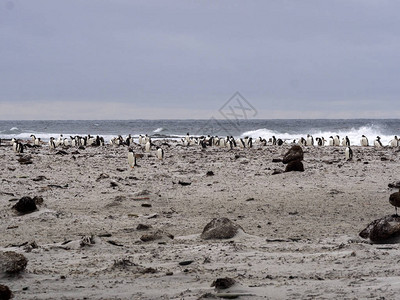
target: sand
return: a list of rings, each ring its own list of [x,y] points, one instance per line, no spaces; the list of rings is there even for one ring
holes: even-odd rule
[[[15,277],[0,274],[0,283],[9,286],[16,299],[195,299],[210,297],[223,293],[239,293],[241,299],[325,299],[396,298],[400,291],[399,244],[373,245],[357,236],[372,220],[395,212],[389,202],[389,183],[398,181],[399,160],[397,148],[353,147],[354,161],[345,162],[344,147],[304,147],[304,172],[294,172],[272,175],[274,169],[284,169],[284,164],[271,162],[275,158],[281,158],[291,145],[258,147],[232,150],[194,146],[184,147],[173,141],[164,141],[165,158],[162,162],[156,158],[154,149],[149,155],[135,145],[135,152],[144,154],[134,169],[128,167],[126,146],[88,147],[84,150],[66,149],[67,155],[56,154],[59,149],[51,151],[45,146],[25,150],[32,156],[32,164],[20,165],[11,146],[0,146],[1,178],[0,203],[0,251],[14,251],[22,254],[29,260],[26,270]],[[200,235],[205,225],[215,217],[227,217],[241,226],[245,230],[230,240],[201,240]],[[21,216],[11,208],[22,196],[42,196],[44,201],[37,211]],[[211,285],[214,279],[231,276],[237,283],[226,291],[216,291]],[[147,242],[140,241],[141,236],[159,230],[174,236]],[[151,225],[149,231],[137,230],[138,224]],[[186,261],[193,261],[185,265],[178,264]],[[210,170],[215,175],[206,176]],[[184,186],[178,182],[191,183]]]

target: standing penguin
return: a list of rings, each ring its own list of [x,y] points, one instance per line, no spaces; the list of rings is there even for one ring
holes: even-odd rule
[[[377,147],[383,147],[382,142],[381,144],[380,138],[378,135],[374,142],[374,146]]]
[[[49,144],[49,148],[51,149],[55,149],[56,147],[56,143],[55,145],[54,138],[52,137],[50,137]]]
[[[347,148],[346,146],[345,153],[346,161],[348,161],[352,160],[353,156],[353,152],[351,148],[348,146]]]
[[[159,160],[163,160],[164,158],[164,150],[162,148],[158,147],[157,146],[157,150],[156,153],[157,157]]]
[[[389,145],[392,147],[398,147],[399,145],[399,141],[397,136],[394,136],[394,139],[390,141]]]
[[[362,137],[360,141],[360,145],[364,147],[369,146],[369,143],[367,137],[364,135],[362,135]]]
[[[349,147],[350,145],[350,141],[347,135],[345,138],[345,146]]]
[[[330,136],[329,139],[329,146],[334,146],[335,144],[335,142],[333,136]]]
[[[306,145],[309,146],[313,146],[314,144],[314,140],[312,135],[308,134],[307,133],[307,138]]]
[[[136,161],[136,157],[134,153],[132,148],[129,148],[128,151],[128,162],[130,167],[133,168],[136,166],[137,166]]]
[[[148,154],[149,153],[151,148],[151,144],[150,141],[147,141],[145,145],[145,150]]]

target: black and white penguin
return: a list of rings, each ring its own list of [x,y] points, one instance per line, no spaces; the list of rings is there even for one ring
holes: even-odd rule
[[[334,146],[335,145],[335,141],[333,136],[330,136],[328,142],[329,146]]]
[[[145,150],[148,154],[149,153],[151,148],[151,144],[150,141],[147,141],[145,145]]]
[[[50,137],[49,144],[49,149],[55,149],[56,147],[56,143],[54,142],[54,138],[52,137]]]
[[[345,153],[346,161],[348,161],[352,160],[353,156],[353,152],[351,148],[348,145],[345,150]]]
[[[276,145],[276,137],[274,136],[272,136],[272,141],[271,139],[272,145]]]
[[[399,145],[399,140],[397,136],[394,136],[394,139],[390,141],[389,145],[392,147],[398,147]]]
[[[248,138],[246,146],[248,147],[246,148],[252,148],[253,144],[251,136],[250,138]]]
[[[345,146],[349,147],[350,145],[350,140],[347,135],[345,138]]]
[[[314,140],[312,135],[308,134],[307,133],[307,137],[306,146],[313,146],[314,144]]]
[[[156,153],[157,157],[159,160],[163,160],[164,158],[164,150],[162,148],[158,147],[157,146],[157,150]]]
[[[130,167],[133,168],[136,166],[137,166],[136,161],[136,157],[134,153],[132,148],[129,148],[128,151],[128,162]]]
[[[382,142],[381,144],[380,138],[378,135],[374,142],[374,146],[377,147],[383,147]]]
[[[336,135],[334,138],[334,146],[340,146],[340,139],[339,135]]]
[[[276,143],[277,143],[278,146],[282,146],[284,143],[284,141],[282,139],[278,138]]]
[[[369,146],[369,143],[367,137],[364,135],[362,135],[362,137],[360,141],[360,145],[364,147]]]
[[[317,137],[316,140],[318,146],[322,146],[323,145],[322,140],[320,137]]]
[[[245,144],[242,138],[238,138],[240,139],[236,139],[238,140],[236,141],[240,148],[245,148]]]
[[[125,140],[125,144],[128,146],[130,146],[130,145],[132,141],[132,138],[130,133]]]

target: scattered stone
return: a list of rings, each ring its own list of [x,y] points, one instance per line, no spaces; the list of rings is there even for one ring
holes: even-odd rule
[[[281,173],[285,172],[281,169],[274,169],[271,175],[283,174]]]
[[[20,164],[22,165],[26,165],[34,163],[32,161],[32,157],[30,155],[26,155],[24,156],[23,156],[17,159]]]
[[[137,225],[136,230],[147,230],[151,228],[151,226],[149,225],[142,224],[138,224],[138,227]]]
[[[195,261],[191,260],[187,260],[189,261],[185,261],[179,262],[180,267],[181,266],[184,266],[189,265]]]
[[[211,285],[211,287],[215,287],[215,289],[227,289],[231,287],[235,284],[235,280],[232,278],[226,277],[224,278],[217,278]]]
[[[297,171],[304,172],[304,168],[303,163],[299,160],[294,160],[296,161],[291,161],[286,165],[285,172]]]
[[[117,187],[118,185],[116,182],[112,181],[110,183],[111,188],[112,187]]]
[[[389,200],[390,204],[394,206],[395,208],[396,214],[397,216],[397,207],[400,207],[400,191],[398,192],[392,193],[389,198]]]
[[[123,247],[123,245],[116,242],[112,240],[107,240],[108,243],[115,246]]]
[[[230,220],[227,218],[215,218],[205,226],[203,231],[201,235],[201,238],[205,240],[212,239],[226,239],[233,238],[237,233],[239,229],[243,231],[243,229],[241,226],[234,223]]]
[[[60,150],[56,152],[55,155],[67,155],[68,153],[67,152],[63,150]]]
[[[245,200],[247,201],[254,201],[256,199],[252,198],[248,198],[248,199]]]
[[[46,180],[48,179],[44,176],[42,175],[38,175],[40,176],[35,177],[37,178],[31,179],[36,182]]]
[[[140,205],[143,207],[148,207],[146,208],[152,207],[152,205],[147,203],[144,203]]]
[[[186,182],[180,181],[177,183],[183,186],[186,186],[191,185],[191,182]]]
[[[173,235],[160,230],[158,230],[154,232],[149,234],[143,235],[140,238],[140,240],[144,242],[148,242],[158,240],[165,239],[169,240],[170,239],[174,239],[174,237]]]
[[[400,190],[400,181],[396,181],[398,182],[390,183],[389,182],[388,187],[391,188],[399,188]]]
[[[365,239],[370,239],[374,243],[392,243],[400,241],[400,216],[396,215],[388,215],[384,217],[376,220],[375,220],[369,224],[366,228],[359,233],[359,236]]]
[[[28,196],[24,196],[26,197],[22,197],[12,208],[16,210],[20,213],[23,214],[27,214],[37,210],[37,208],[35,198],[32,198]]]
[[[173,274],[173,272],[168,272],[167,271],[166,276],[172,276]]]
[[[108,174],[102,173],[101,173],[96,180],[98,182],[103,179],[106,179],[110,177]]]
[[[0,299],[3,300],[7,300],[11,299],[13,295],[12,294],[11,290],[7,286],[0,284]]]
[[[26,268],[27,262],[28,262],[24,255],[12,251],[8,251],[6,252],[0,252],[0,271],[1,273],[16,274],[22,271]]]
[[[282,159],[278,158],[273,158],[272,161],[273,163],[277,163],[282,162]]]
[[[302,161],[304,157],[304,153],[302,148],[298,145],[294,145],[289,150],[284,156],[282,160],[283,163],[286,164],[292,161]]]
[[[206,176],[214,176],[214,172],[212,171],[208,171],[206,174]]]

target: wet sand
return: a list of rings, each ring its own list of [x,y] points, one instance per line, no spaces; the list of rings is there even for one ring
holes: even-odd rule
[[[166,157],[162,162],[156,158],[154,150],[149,154],[143,152],[138,145],[134,147],[136,153],[143,153],[144,157],[138,159],[138,166],[131,170],[127,161],[127,146],[88,147],[84,150],[66,149],[67,155],[56,154],[59,149],[49,151],[47,146],[26,149],[26,153],[32,156],[32,164],[20,165],[11,146],[0,146],[1,178],[0,203],[1,251],[14,251],[24,254],[29,261],[25,272],[12,277],[1,274],[0,283],[9,286],[17,299],[193,299],[219,294],[210,284],[219,277],[232,277],[238,283],[227,291],[246,294],[239,299],[311,299],[396,298],[400,291],[398,266],[399,244],[373,245],[357,236],[370,221],[395,212],[388,200],[392,191],[387,184],[399,180],[398,171],[400,166],[398,148],[353,147],[354,161],[345,161],[344,147],[304,147],[304,172],[294,172],[272,175],[274,169],[284,169],[284,164],[271,162],[275,158],[281,158],[291,145],[228,150],[214,147],[203,150],[198,146],[184,147],[173,141],[165,141],[171,146],[163,145]],[[239,224],[246,231],[229,240],[201,240],[200,235],[205,225],[215,217],[226,217]],[[20,216],[11,207],[23,196],[42,196],[44,201],[36,212]],[[147,242],[140,241],[141,236],[159,230],[175,236]],[[151,225],[149,230],[137,230],[138,224]],[[186,265],[178,264],[185,261],[194,261]]]

